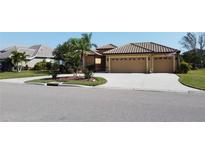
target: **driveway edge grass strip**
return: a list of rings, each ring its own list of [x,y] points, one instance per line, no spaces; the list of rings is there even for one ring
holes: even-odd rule
[[[0,80],[3,79],[9,79],[20,78],[31,77],[44,76],[49,75],[48,71],[37,71],[27,70],[29,71],[15,72],[0,72]]]
[[[88,82],[84,81],[75,80],[63,81],[65,82],[61,81],[64,85],[76,85],[91,86],[96,86],[104,84],[108,81],[107,80],[101,77],[95,77],[96,81],[92,82],[93,81],[86,81]],[[45,84],[55,82],[57,81],[50,79],[46,80],[44,79],[38,79],[36,80],[27,81],[24,83],[28,83],[32,84],[33,82],[33,84],[40,83],[47,83]]]
[[[200,90],[204,90],[205,92],[205,89],[203,88],[198,87],[191,85],[190,85],[186,83],[181,80],[180,75],[178,81],[183,85],[188,87],[193,88]]]
[[[190,71],[186,74],[177,74],[178,78],[179,77],[178,81],[182,84],[189,87],[201,90],[205,90],[205,69],[199,69],[197,70],[192,70]]]

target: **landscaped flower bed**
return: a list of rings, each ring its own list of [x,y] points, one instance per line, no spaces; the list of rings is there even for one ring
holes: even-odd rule
[[[58,77],[55,79],[49,78],[34,80],[29,81],[26,83],[46,83],[52,85],[54,83],[72,84],[78,85],[93,86],[101,85],[106,83],[107,81],[107,80],[101,77],[93,77],[89,79],[86,79],[82,76],[70,76],[66,77]]]
[[[90,81],[94,82],[97,80],[93,77],[89,79],[86,79],[82,76],[70,76],[68,77],[58,77],[55,79],[56,81],[65,82],[71,80],[85,81]]]

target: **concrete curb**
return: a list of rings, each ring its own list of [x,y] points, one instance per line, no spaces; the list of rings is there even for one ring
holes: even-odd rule
[[[61,84],[58,86],[65,87],[75,87],[88,88],[93,88],[95,86],[87,86],[83,85],[71,84]]]
[[[122,90],[127,90],[142,91],[157,92],[165,92],[180,93],[193,93],[200,94],[205,92],[203,91],[183,91],[175,90],[177,91],[173,90],[160,90],[148,89],[144,89],[128,88],[112,87],[95,86],[88,86],[73,84],[64,84],[61,82],[59,83],[57,84],[59,85],[47,85],[47,83],[26,83],[29,84],[38,85],[47,86],[51,86],[66,87],[87,88],[105,89]],[[58,83],[53,83],[56,84]]]
[[[46,86],[48,84],[44,83],[33,83],[25,82],[25,84],[38,85]]]
[[[95,86],[88,86],[73,84],[63,84],[62,82],[56,83],[39,83],[41,82],[37,83],[26,83],[25,81],[25,84],[37,85],[48,86],[52,86],[67,87],[75,87],[88,88],[92,88]]]

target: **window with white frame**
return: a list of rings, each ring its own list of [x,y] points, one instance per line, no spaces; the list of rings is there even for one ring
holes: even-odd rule
[[[95,64],[101,64],[101,58],[95,58]]]

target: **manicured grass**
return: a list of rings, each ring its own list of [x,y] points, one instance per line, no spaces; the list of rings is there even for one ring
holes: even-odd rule
[[[108,81],[107,80],[101,77],[95,77],[96,80],[95,81],[83,80],[64,80],[66,81],[61,80],[61,82],[63,82],[65,84],[73,84],[80,85],[91,86],[95,86],[104,84]],[[56,82],[56,80],[48,79],[38,79],[40,80],[35,80],[27,81],[27,83],[45,83]]]
[[[194,70],[190,71],[186,74],[178,74],[179,78],[180,77],[179,81],[183,84],[191,87],[203,90],[205,90],[205,69],[200,69],[198,70]]]
[[[41,76],[48,75],[48,72],[46,71],[35,71],[27,70],[29,71],[15,72],[0,72],[0,79],[6,79],[17,78],[30,77]]]

